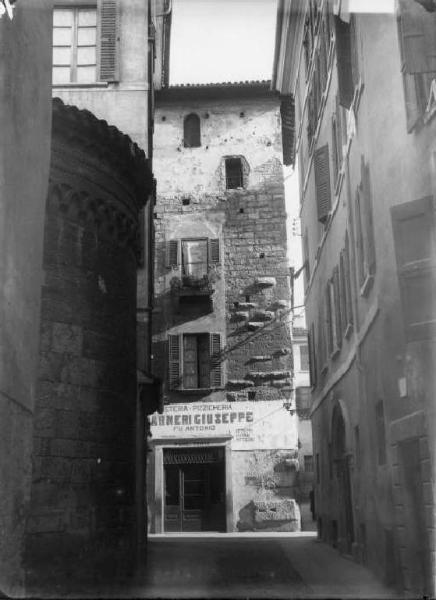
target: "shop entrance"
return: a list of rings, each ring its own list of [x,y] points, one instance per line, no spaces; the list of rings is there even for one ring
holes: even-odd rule
[[[164,449],[164,532],[221,531],[225,531],[225,478],[224,447],[204,447],[202,448]]]

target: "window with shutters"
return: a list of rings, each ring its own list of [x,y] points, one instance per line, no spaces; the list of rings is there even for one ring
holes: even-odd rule
[[[314,164],[315,182],[318,220],[322,223],[326,223],[331,209],[331,191],[330,176],[329,153],[328,143],[315,151],[314,156]]]
[[[317,348],[319,380],[320,382],[322,377],[328,371],[327,352],[328,351],[327,344],[328,329],[329,325],[327,321],[327,316],[328,306],[325,301],[319,307],[317,330]]]
[[[339,103],[338,96],[336,96],[336,101],[335,110],[332,116],[332,146],[333,178],[333,184],[337,194],[338,193],[337,189],[338,179],[341,171],[344,154],[343,149],[346,139],[344,141],[344,132],[346,135],[346,125],[344,113],[344,108]]]
[[[169,335],[168,339],[169,387],[174,390],[188,390],[222,388],[222,367],[221,344],[221,335],[217,333],[200,333],[192,334]]]
[[[360,77],[359,70],[357,46],[356,23],[356,17],[352,15],[349,22],[342,21],[341,17],[335,16],[335,32],[338,80],[339,102],[342,106],[348,109],[351,107],[355,93],[355,89],[359,82]]]
[[[333,276],[329,281],[326,288],[326,319],[327,341],[328,352],[331,357],[335,356],[340,346],[340,325],[338,322],[339,311],[338,300],[338,294],[339,290],[338,285],[337,271],[336,269]]]
[[[369,167],[364,161],[362,156],[361,167],[361,181],[356,192],[355,208],[356,218],[356,244],[359,282],[361,290],[361,295],[366,295],[372,284],[376,266],[375,247],[372,205],[372,197],[369,171]]]
[[[304,471],[307,472],[313,472],[314,470],[314,466],[313,455],[304,455]]]
[[[212,293],[214,280],[212,266],[220,264],[220,242],[218,238],[191,238],[193,239],[169,240],[166,244],[166,268],[177,269],[180,275],[179,281],[180,285],[178,288],[180,293]]]
[[[306,228],[303,238],[303,242],[304,264],[304,271],[305,289],[308,285],[310,280],[310,256],[309,245],[308,232]]]
[[[400,9],[398,21],[398,27],[402,64],[403,84],[406,110],[407,130],[412,131],[425,112],[429,102],[432,83],[436,78],[436,12],[429,12],[420,3],[407,0],[400,0]]]
[[[185,117],[184,122],[184,147],[190,148],[199,147],[201,146],[201,140],[200,119],[198,115],[193,112]]]
[[[53,47],[52,80],[54,85],[73,84],[90,84],[98,82],[118,81],[118,0],[99,0],[98,5],[62,6],[54,7],[53,12]]]
[[[308,344],[302,344],[299,346],[300,354],[300,370],[303,371],[309,371],[309,357]]]
[[[399,205],[391,208],[391,215],[401,300],[406,337],[409,341],[416,340],[434,338],[436,334],[436,244],[435,217],[435,202],[433,197],[427,197]]]

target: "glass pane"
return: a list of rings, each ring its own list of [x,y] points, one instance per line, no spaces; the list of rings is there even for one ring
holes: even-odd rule
[[[72,28],[68,27],[56,27],[53,31],[53,46],[72,46]]]
[[[184,274],[199,278],[207,274],[207,240],[191,240],[182,242],[182,261]]]
[[[85,67],[77,67],[77,83],[91,83],[96,81],[96,66],[87,66]]]
[[[70,81],[70,68],[68,67],[53,67],[52,75],[52,79],[54,84],[67,83],[71,82]]]
[[[165,469],[165,502],[167,506],[179,506],[179,472],[177,467],[167,466]]]
[[[53,26],[72,26],[73,22],[73,9],[54,9],[53,14]]]
[[[78,28],[78,46],[91,46],[96,45],[96,28],[93,27],[89,28]]]
[[[53,47],[53,65],[71,65],[72,56],[71,47],[62,48],[58,47]]]
[[[188,495],[200,495],[204,494],[205,490],[204,491],[205,483],[205,482],[201,480],[195,481],[187,481],[185,480],[184,490],[185,496]]]
[[[77,53],[77,66],[90,65],[96,65],[96,47],[81,47],[83,48],[78,48]]]
[[[197,509],[202,509],[205,503],[205,497],[201,495],[202,496],[185,496],[184,499],[184,508],[188,510]]]
[[[97,22],[96,9],[80,9],[78,12],[78,26],[95,26]]]

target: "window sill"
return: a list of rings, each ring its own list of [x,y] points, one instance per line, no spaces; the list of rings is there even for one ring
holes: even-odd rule
[[[109,82],[104,82],[82,83],[71,82],[69,83],[53,83],[52,86],[53,89],[71,89],[82,88],[86,89],[93,88],[106,88],[109,86]]]
[[[362,297],[366,297],[369,293],[373,285],[374,280],[374,276],[369,274],[367,274],[365,280],[360,289],[360,294]]]
[[[209,387],[205,388],[186,388],[174,390],[171,390],[184,395],[190,394],[188,395],[203,395],[212,392],[212,391],[217,388],[212,388]]]

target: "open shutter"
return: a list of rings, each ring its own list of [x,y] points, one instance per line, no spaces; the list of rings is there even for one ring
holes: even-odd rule
[[[293,95],[281,95],[280,114],[281,114],[282,136],[283,161],[284,165],[294,165],[295,159],[295,107]]]
[[[317,376],[316,369],[316,365],[315,342],[315,338],[314,325],[312,324],[308,333],[309,362],[310,382],[312,387],[315,387],[317,381],[316,374]]]
[[[353,99],[354,91],[352,69],[351,29],[350,24],[342,21],[338,16],[335,16],[336,51],[337,55],[338,86],[339,90],[339,101],[341,105],[348,109],[351,105]]]
[[[166,267],[168,268],[177,267],[179,263],[179,240],[169,240],[166,244]]]
[[[401,14],[400,20],[402,43],[403,56],[406,72],[412,74],[436,71],[436,16],[428,12],[416,2],[408,0],[400,0]]]
[[[335,267],[333,274],[333,278],[335,306],[335,312],[336,338],[336,342],[338,347],[340,348],[342,344],[342,327],[341,314],[343,309],[341,303],[340,281],[339,278],[339,268]]]
[[[216,239],[209,239],[209,259],[210,263],[216,264],[220,263],[220,241],[217,237]]]
[[[318,220],[323,223],[327,220],[331,206],[330,170],[329,163],[329,154],[328,143],[315,151],[314,157],[315,182],[318,213]]]
[[[100,43],[99,54],[99,58],[100,80],[109,82],[114,81],[118,81],[119,75],[118,61],[119,29],[119,13],[118,0],[99,0],[99,39]]]
[[[397,263],[402,305],[407,338],[411,340],[430,338],[436,336],[436,304],[434,300],[436,296],[436,233],[435,229],[434,202],[433,197],[426,197],[421,199],[396,206],[391,208],[392,225]]]
[[[221,359],[222,361],[221,352],[221,335],[218,333],[211,333],[210,336],[210,388],[218,388],[222,387],[222,372]]]
[[[168,335],[168,354],[169,376],[169,385],[170,389],[180,389],[181,385],[181,335]]]

